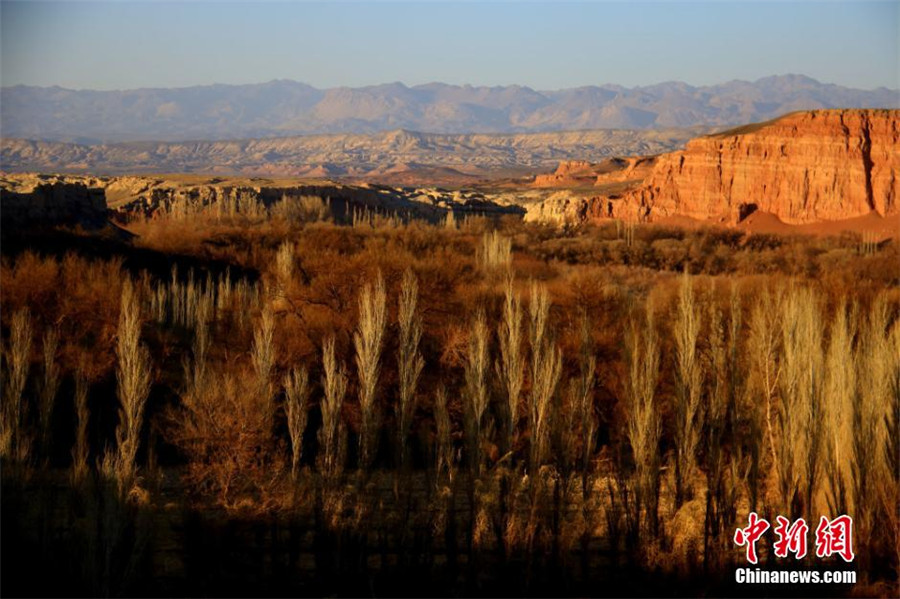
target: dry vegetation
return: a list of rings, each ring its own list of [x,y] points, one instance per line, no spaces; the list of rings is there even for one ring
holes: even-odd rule
[[[377,215],[356,215],[346,227],[329,222],[318,204],[305,200],[300,206],[209,215],[170,215],[129,225],[138,238],[89,253],[82,239],[4,253],[2,264],[3,395],[2,425],[4,578],[12,591],[27,592],[23,575],[54,562],[68,592],[165,594],[466,592],[471,594],[596,593],[598,583],[622,593],[732,592],[733,566],[742,562],[730,539],[752,509],[768,518],[853,514],[860,592],[896,595],[900,539],[896,506],[900,497],[900,303],[897,243],[862,249],[860,240],[747,236],[731,231],[609,226],[561,232],[508,220],[450,217],[436,226]],[[54,581],[38,581],[32,592],[53,593]]]

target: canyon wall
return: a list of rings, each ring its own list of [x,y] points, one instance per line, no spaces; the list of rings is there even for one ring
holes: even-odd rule
[[[898,213],[900,193],[900,110],[854,110],[813,111],[791,114],[771,122],[753,125],[691,140],[684,150],[661,156],[649,177],[639,187],[623,195],[619,217],[651,220],[658,217],[677,215],[735,223],[755,210],[776,214],[783,222],[795,224],[852,218],[874,212],[886,216]]]
[[[107,206],[104,190],[86,182],[72,182],[60,177],[33,175],[31,176],[0,177],[0,218],[4,228],[37,225],[74,225],[89,229],[104,227],[107,220]]]

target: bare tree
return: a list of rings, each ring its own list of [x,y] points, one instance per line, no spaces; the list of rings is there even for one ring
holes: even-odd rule
[[[589,316],[585,312],[580,319],[579,375],[573,388],[575,403],[574,407],[577,411],[580,429],[582,484],[583,495],[587,498],[595,434],[597,427],[597,417],[594,411],[593,395],[595,378],[596,362],[591,334],[591,324]]]
[[[368,470],[374,460],[377,448],[379,425],[379,415],[376,404],[378,379],[380,374],[380,363],[386,319],[386,295],[383,280],[379,272],[374,287],[368,284],[363,287],[359,299],[359,323],[354,338],[356,353],[356,361],[359,383],[359,397],[361,412],[361,426],[359,443],[360,453],[360,466],[362,470]]]
[[[506,394],[506,451],[513,451],[519,418],[520,397],[524,378],[524,361],[522,324],[523,320],[523,309],[520,297],[514,292],[512,272],[507,274],[502,319],[498,327],[500,358],[496,366],[498,377]]]
[[[774,420],[776,408],[775,400],[781,375],[781,327],[783,296],[782,292],[767,289],[762,292],[751,314],[748,348],[751,362],[751,372],[754,378],[753,386],[762,397],[765,410],[765,426],[769,449],[776,478],[779,478],[777,453],[776,449]]]
[[[407,441],[415,410],[416,388],[424,363],[419,347],[422,331],[421,318],[417,315],[418,285],[413,271],[409,268],[404,275],[401,288],[398,311],[399,341],[397,354],[399,386],[399,401],[396,408],[396,418],[398,425],[398,438],[399,464],[402,468],[406,466],[408,459],[408,450]]]
[[[633,322],[626,338],[626,363],[628,370],[625,394],[628,416],[626,433],[631,447],[635,466],[635,508],[638,512],[638,524],[640,521],[640,510],[643,509],[649,522],[650,533],[655,535],[657,528],[657,508],[659,477],[659,443],[661,432],[659,413],[655,393],[659,370],[659,349],[652,318],[649,313],[642,334],[637,323]]]
[[[75,445],[72,450],[73,468],[73,478],[76,483],[84,481],[89,471],[89,455],[90,451],[89,430],[89,423],[90,413],[88,404],[90,384],[84,371],[84,365],[80,363],[74,374],[75,384],[74,405],[75,403],[76,425]]]
[[[39,403],[41,452],[45,458],[49,458],[51,453],[52,423],[55,402],[60,382],[60,374],[57,360],[58,336],[54,329],[48,327],[43,337],[42,353],[43,363],[42,378],[38,393]]]
[[[779,384],[781,403],[778,413],[778,437],[781,441],[777,448],[779,492],[783,511],[793,518],[812,515],[812,501],[815,496],[820,468],[820,422],[824,359],[820,305],[818,296],[809,288],[794,287],[788,294],[784,303],[784,316],[782,320],[782,368]]]
[[[674,325],[675,351],[676,366],[675,371],[676,392],[675,397],[675,481],[676,487],[675,504],[677,509],[691,494],[691,483],[696,461],[696,451],[702,426],[701,401],[701,388],[702,372],[697,350],[697,343],[700,327],[700,314],[694,299],[691,278],[686,270],[682,278],[676,319]]]
[[[512,259],[511,249],[512,245],[511,240],[505,237],[497,231],[493,231],[489,233],[484,233],[478,252],[478,263],[486,270],[493,270],[504,267],[508,267]]]
[[[274,330],[274,314],[269,306],[265,306],[262,311],[259,323],[254,331],[253,342],[251,350],[251,358],[256,378],[256,385],[262,404],[265,417],[269,427],[273,425],[275,409],[273,401],[273,390],[272,375],[275,365]]]
[[[122,291],[116,350],[117,362],[117,394],[119,401],[119,422],[116,432],[118,454],[113,467],[121,489],[127,490],[133,482],[136,470],[135,460],[139,446],[145,406],[150,391],[151,381],[151,358],[146,346],[140,343],[141,325],[140,301],[137,292],[129,280],[125,280]]]
[[[291,242],[285,241],[279,247],[276,257],[276,271],[279,288],[281,294],[285,292],[292,278],[294,269],[294,247]]]
[[[846,304],[839,304],[836,309],[832,323],[826,357],[825,382],[822,421],[824,432],[826,475],[824,479],[830,513],[851,513],[852,485],[851,471],[853,448],[853,423],[852,416],[857,400],[856,366],[850,358],[854,353],[853,342],[854,332],[851,322],[854,318],[848,317]]]
[[[335,337],[330,337],[323,345],[323,372],[322,384],[324,391],[324,396],[321,403],[322,427],[319,432],[319,444],[321,453],[322,469],[327,476],[335,476],[343,469],[341,443],[343,434],[341,418],[341,410],[347,385],[347,376],[345,368],[337,359],[335,353]]]
[[[530,395],[531,421],[531,444],[530,465],[532,473],[536,473],[542,464],[546,454],[548,443],[548,430],[551,404],[561,373],[561,353],[552,340],[548,324],[550,300],[546,288],[541,284],[533,283],[531,290],[531,301],[529,305],[531,354],[531,391]]]
[[[479,309],[470,332],[465,367],[466,395],[468,402],[466,413],[466,419],[469,438],[469,464],[476,476],[480,475],[482,457],[481,452],[484,416],[489,400],[488,382],[487,378],[489,371],[489,332],[484,311]]]
[[[28,444],[22,429],[27,405],[24,400],[24,392],[28,376],[32,339],[31,316],[27,309],[21,309],[13,314],[10,324],[10,334],[9,343],[4,352],[7,372],[3,416],[2,439],[3,455],[12,455],[15,459],[24,460],[28,453]]]
[[[446,388],[439,386],[435,395],[434,412],[436,440],[435,445],[435,472],[439,484],[444,476],[452,477],[453,465],[453,451],[451,433],[451,424],[447,402]]]
[[[894,451],[898,445],[896,425],[900,400],[896,384],[900,381],[898,349],[898,324],[889,326],[891,316],[886,296],[879,295],[868,310],[868,317],[861,329],[857,362],[859,393],[855,406],[852,425],[855,433],[852,456],[852,486],[854,528],[857,535],[871,543],[882,534],[880,522],[897,521],[896,502],[883,512],[879,497],[890,498],[894,493],[890,492],[892,483],[896,483],[898,475],[895,469],[899,460]]]
[[[291,472],[292,478],[296,481],[299,471],[299,467],[302,455],[304,433],[307,425],[308,413],[308,400],[310,392],[308,370],[304,367],[294,368],[284,376],[283,385],[285,392],[285,408],[289,433],[291,441],[292,457],[292,467]]]

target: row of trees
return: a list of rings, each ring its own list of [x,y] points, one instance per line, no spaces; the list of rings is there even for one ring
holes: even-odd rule
[[[427,473],[434,494],[469,495],[471,538],[482,538],[485,530],[512,531],[517,517],[532,536],[544,525],[561,539],[564,521],[580,510],[580,540],[602,533],[647,558],[681,533],[698,535],[709,556],[725,555],[734,526],[751,510],[814,521],[819,514],[849,513],[855,517],[860,558],[882,568],[898,563],[897,515],[900,389],[900,331],[896,303],[885,293],[869,303],[838,295],[837,302],[812,283],[772,284],[758,291],[682,275],[671,301],[662,294],[628,298],[619,331],[599,331],[589,310],[565,321],[577,323],[576,344],[562,342],[562,322],[547,284],[514,276],[509,239],[491,232],[483,236],[475,255],[485,292],[467,315],[455,315],[465,331],[458,364],[438,373],[441,337],[425,325],[417,273],[407,268],[392,294],[380,273],[360,284],[349,337],[330,331],[318,337],[315,359],[299,359],[279,349],[287,318],[293,317],[292,291],[306,275],[291,243],[280,245],[261,285],[218,279],[129,280],[122,286],[114,354],[118,413],[114,439],[90,439],[91,384],[77,368],[73,373],[74,436],[73,473],[81,481],[93,472],[116,483],[123,498],[142,486],[140,449],[147,446],[146,408],[152,385],[174,377],[146,344],[160,329],[187,339],[173,407],[160,413],[166,439],[179,448],[186,463],[184,479],[198,498],[211,498],[230,509],[270,510],[292,500],[290,489],[358,480],[362,486],[391,469],[396,488],[416,470]],[[0,449],[8,464],[27,464],[46,458],[63,373],[58,364],[61,341],[52,326],[41,336],[39,353],[27,310],[12,315],[4,351],[4,401]],[[680,531],[678,514],[702,506],[699,530]],[[598,333],[615,338],[614,352],[597,350]]]

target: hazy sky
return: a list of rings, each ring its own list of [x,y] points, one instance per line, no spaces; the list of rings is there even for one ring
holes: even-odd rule
[[[703,84],[797,72],[824,81],[861,88],[900,87],[900,2],[627,2],[538,3],[534,2],[453,3],[333,2],[327,4],[307,2],[3,2],[0,17],[2,32],[2,85],[22,84],[100,89],[182,86],[215,83],[254,83],[280,78],[294,79],[320,87],[355,86],[397,81],[411,85],[435,81],[481,85],[524,84],[540,90],[608,83],[636,86],[674,80]]]

